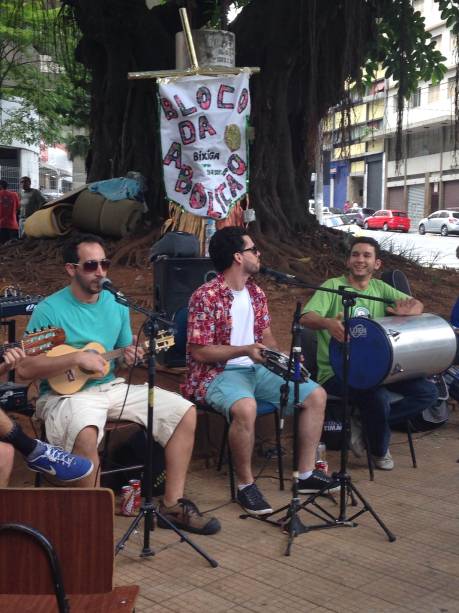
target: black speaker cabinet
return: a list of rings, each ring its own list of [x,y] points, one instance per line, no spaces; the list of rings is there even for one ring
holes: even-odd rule
[[[176,321],[178,329],[175,339],[175,346],[165,352],[159,354],[158,361],[168,367],[181,367],[185,365],[186,321],[182,308],[187,307],[189,299],[194,290],[201,285],[215,277],[217,273],[214,269],[210,258],[160,258],[154,262],[154,305],[156,311],[164,312],[168,318]]]

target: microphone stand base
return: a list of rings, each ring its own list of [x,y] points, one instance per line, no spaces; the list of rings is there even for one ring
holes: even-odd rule
[[[214,568],[218,567],[218,562],[212,558],[202,549],[195,543],[182,531],[157,510],[151,502],[144,502],[141,507],[137,515],[134,519],[124,535],[116,545],[115,550],[115,556],[120,550],[124,549],[126,543],[131,535],[137,528],[143,518],[145,521],[145,529],[147,533],[154,529],[153,518],[158,518],[179,536],[181,542],[185,542],[189,545],[206,560]],[[150,546],[147,538],[139,557],[151,557],[155,555],[155,551]]]
[[[264,522],[281,528],[288,536],[288,542],[285,555],[289,556],[294,538],[302,534],[317,530],[346,527],[353,528],[359,526],[354,520],[365,512],[369,512],[385,533],[390,543],[397,539],[387,527],[368,502],[352,482],[349,474],[334,473],[332,482],[322,490],[311,495],[301,504],[298,499],[292,499],[290,503],[266,515],[258,516],[247,514],[240,515],[241,519],[249,518]],[[327,490],[340,486],[340,505],[339,516],[335,517],[316,500],[321,496],[334,497]],[[323,523],[311,525],[306,525],[297,517],[300,510],[305,511],[322,521]],[[363,507],[350,517],[346,517],[346,495],[351,498],[352,506],[357,506],[357,499]],[[276,520],[271,518],[281,513],[285,513],[281,518]]]

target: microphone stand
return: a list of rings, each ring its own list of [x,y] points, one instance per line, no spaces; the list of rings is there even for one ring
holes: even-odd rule
[[[340,286],[337,290],[309,284],[293,276],[265,269],[266,274],[274,276],[276,281],[305,288],[333,293],[341,296],[344,312],[344,338],[342,359],[343,379],[343,431],[344,435],[342,440],[339,471],[333,473],[331,482],[319,491],[311,495],[300,505],[298,495],[298,442],[299,404],[299,376],[294,377],[293,457],[292,478],[292,499],[290,503],[264,516],[241,515],[242,518],[252,518],[279,526],[288,527],[288,542],[285,555],[289,556],[294,538],[300,534],[315,530],[339,527],[356,527],[355,519],[368,511],[386,534],[390,542],[396,541],[396,537],[386,526],[378,515],[352,482],[347,470],[350,430],[349,387],[349,362],[350,354],[349,331],[350,309],[359,297],[390,304],[390,301],[377,297],[372,297],[348,290],[346,286]],[[301,350],[300,334],[302,329],[299,323],[301,315],[300,309],[301,305],[297,303],[292,326],[292,353],[297,373]],[[339,514],[337,519],[317,502],[317,498],[336,486],[340,488]],[[297,516],[299,509],[304,510],[322,520],[321,524],[306,526]],[[347,518],[347,494],[354,501],[354,495],[362,504],[362,508]],[[270,518],[286,510],[286,515],[275,521]],[[308,508],[309,504],[320,512]]]
[[[283,521],[283,526],[288,528],[288,541],[285,555],[289,556],[294,538],[300,534],[307,532],[308,528],[304,525],[298,516],[301,504],[298,492],[299,470],[298,434],[299,424],[300,403],[299,396],[301,356],[301,327],[300,323],[301,313],[301,304],[298,300],[293,318],[292,327],[292,340],[289,364],[289,370],[293,364],[294,400],[293,431],[292,484],[291,489],[292,495],[285,519]],[[288,399],[289,387],[288,380],[285,381],[286,395],[284,402],[286,407]],[[283,408],[281,405],[281,423],[283,428]]]
[[[123,536],[115,546],[115,555],[124,548],[127,541],[138,526],[142,519],[144,519],[144,533],[143,546],[140,556],[147,557],[155,555],[155,551],[150,546],[150,533],[154,528],[154,518],[158,517],[184,541],[208,561],[213,568],[217,567],[218,563],[196,544],[182,531],[160,513],[153,503],[152,489],[153,437],[154,388],[155,384],[156,362],[156,349],[155,338],[158,332],[160,324],[173,328],[174,324],[159,315],[129,301],[123,294],[113,292],[117,303],[148,316],[143,326],[145,333],[149,340],[147,356],[148,374],[148,401],[147,424],[147,437],[146,454],[142,482],[142,490],[144,495],[140,509]]]

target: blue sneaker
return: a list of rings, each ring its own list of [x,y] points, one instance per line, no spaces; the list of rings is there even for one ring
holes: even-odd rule
[[[55,447],[47,443],[37,440],[37,446],[26,458],[26,462],[29,468],[33,471],[51,475],[59,480],[69,482],[78,480],[84,478],[92,472],[93,468],[93,463],[89,459],[69,453],[58,447]]]

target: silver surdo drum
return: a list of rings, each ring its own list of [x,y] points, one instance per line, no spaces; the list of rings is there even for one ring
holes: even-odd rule
[[[458,342],[453,327],[441,317],[427,313],[416,316],[402,316],[386,317],[374,320],[361,317],[350,318],[349,339],[349,386],[358,389],[368,389],[376,386],[419,377],[428,376],[442,372],[449,368],[455,359]],[[342,361],[343,345],[332,338],[329,348],[330,363],[336,375],[342,379]]]

